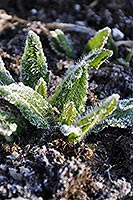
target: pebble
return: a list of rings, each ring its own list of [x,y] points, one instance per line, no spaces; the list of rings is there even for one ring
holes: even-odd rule
[[[113,28],[112,31],[113,36],[115,40],[122,40],[124,38],[124,34],[117,28]]]
[[[32,10],[31,8],[31,12],[34,16],[37,12],[37,10],[33,8]]]
[[[74,7],[74,8],[76,11],[80,11],[81,10],[81,6],[79,4],[75,4]]]

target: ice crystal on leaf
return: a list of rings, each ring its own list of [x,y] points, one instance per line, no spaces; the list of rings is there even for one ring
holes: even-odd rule
[[[41,42],[39,36],[37,36],[37,34],[32,31],[29,31],[27,39],[26,38],[26,43],[23,56],[22,59],[21,79],[21,80],[24,84],[33,88],[34,88],[37,83],[38,79],[39,80],[42,76],[47,83],[48,83],[49,77],[49,73],[47,65],[46,58],[44,55]]]
[[[88,83],[87,79],[88,79],[87,67],[86,67],[85,63],[81,64],[78,64],[68,71],[68,72],[65,78],[60,84],[56,90],[54,95],[53,96],[50,100],[51,105],[56,107],[60,112],[64,109],[64,105],[73,101],[76,109],[79,114],[84,111],[84,106],[85,104],[87,91]]]
[[[109,125],[113,127],[127,128],[129,126],[133,126],[133,98],[131,98],[129,99],[119,100],[117,107],[117,108],[111,115],[107,117],[105,121],[107,127]]]
[[[45,117],[47,113],[48,109],[48,104],[44,98],[40,94],[29,87],[24,85],[23,83],[19,83],[19,84],[14,83],[7,86],[0,86],[0,94],[8,101],[12,104],[17,106],[17,107],[21,112],[25,118],[29,120],[32,124],[37,126],[38,128],[42,128],[47,127],[47,121]]]
[[[1,57],[0,58],[0,85],[8,85],[14,82],[15,82],[13,78],[10,74],[8,70],[7,71],[4,65],[4,63]]]
[[[43,78],[41,77],[38,81],[36,86],[35,87],[35,91],[39,93],[39,94],[43,96],[44,99],[48,98],[47,97],[47,85]]]
[[[88,41],[87,46],[88,51],[93,51],[97,50],[102,49],[107,42],[108,39],[111,32],[111,29],[108,27],[107,27],[103,28],[104,29],[98,31],[95,36]]]
[[[63,123],[61,124],[71,125],[77,115],[74,102],[70,102],[64,106],[64,109],[62,113],[61,114],[60,119],[59,117],[59,122]]]
[[[6,111],[0,110],[0,135],[7,136],[5,137],[10,137],[12,134],[13,133],[17,130],[17,123],[16,125],[17,119],[11,115],[10,114],[10,113]]]
[[[80,136],[90,130],[97,124],[103,120],[113,112],[116,108],[118,102],[119,96],[118,94],[113,94],[100,103],[100,105],[95,107],[94,108],[90,113],[86,115],[82,118],[78,120],[75,124],[75,128],[76,127],[80,128],[81,135]],[[75,136],[76,140],[79,136],[79,130],[76,134],[76,132],[71,132],[71,134],[69,130],[69,134],[68,138],[69,140],[74,137]],[[71,136],[72,133],[72,137]]]

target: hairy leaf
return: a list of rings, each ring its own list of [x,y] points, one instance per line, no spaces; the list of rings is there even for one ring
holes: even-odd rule
[[[71,141],[73,140],[74,141],[81,137],[88,131],[94,127],[96,125],[103,120],[112,113],[116,109],[119,97],[119,95],[118,94],[114,94],[110,96],[103,101],[102,102],[99,106],[97,106],[88,114],[82,118],[78,120],[75,124],[75,126],[71,128],[70,126],[68,129],[70,131],[67,131],[67,127],[65,127],[63,126],[61,130],[63,134],[68,136],[68,140]]]
[[[130,126],[133,126],[133,98],[131,98],[129,99],[119,100],[116,110],[109,116],[105,119],[105,122],[107,125],[108,126],[123,128],[126,128]]]
[[[68,74],[67,75],[58,87],[55,92],[55,93],[51,99],[50,102],[52,105],[53,106],[57,108],[61,113],[64,108],[64,105],[68,104],[70,102],[74,102],[75,107],[78,113],[79,114],[84,111],[84,107],[86,100],[87,89],[88,85],[88,80],[87,82],[88,77],[87,68],[85,62],[81,62],[72,68],[68,70]]]
[[[87,82],[88,74],[87,70],[89,66],[90,67],[98,68],[106,59],[112,55],[112,51],[107,50],[105,49],[101,49],[103,50],[96,51],[86,56],[76,65],[72,67],[68,70],[68,73],[64,80],[61,83],[56,90],[54,95],[53,96],[50,101],[53,107],[54,106],[61,112],[63,108],[63,105],[67,104],[69,102],[73,101],[75,105],[75,107],[79,114],[83,112],[84,110],[84,105],[86,101],[87,88],[88,84]]]
[[[9,72],[8,69],[7,71],[4,65],[4,63],[1,57],[0,58],[0,85],[8,85],[14,82],[15,82],[13,78]]]
[[[45,57],[42,49],[42,45],[40,41],[39,36],[37,36],[37,34],[32,31],[29,31],[28,36],[27,38],[25,47],[24,52],[22,59],[22,66],[21,75],[21,79],[24,84],[33,88],[35,88],[35,86],[37,83],[37,81],[42,77],[48,84],[49,74],[47,67],[46,58],[47,57]]]
[[[0,110],[0,135],[2,135],[6,137],[8,137],[12,135],[12,133],[14,133],[17,129],[17,123],[16,125],[17,119],[13,116],[7,111]]]
[[[71,125],[75,118],[77,114],[76,111],[75,107],[74,102],[71,102],[67,103],[64,107],[64,109],[59,119],[59,122],[63,123],[61,124]]]
[[[68,42],[67,38],[66,37],[62,31],[58,29],[54,30],[56,31],[50,31],[50,37],[49,35],[50,44],[52,48],[58,55],[62,56],[67,55],[68,57],[72,57],[74,56],[73,51],[71,47]]]
[[[2,98],[0,98],[0,120],[1,132],[0,134],[4,136],[6,140],[11,141],[12,141],[14,135],[16,135],[18,133],[23,133],[27,131],[27,125],[28,127],[27,121],[23,116],[22,114],[17,107],[12,104],[11,104],[7,101]]]
[[[96,33],[96,34],[93,38],[88,41],[87,48],[89,51],[93,51],[98,50],[104,47],[104,46],[107,42],[109,36],[111,32],[111,29],[109,27],[105,27],[107,28],[104,28]]]
[[[12,104],[16,106],[21,112],[26,119],[29,120],[30,123],[38,127],[38,128],[42,128],[47,127],[47,123],[46,116],[45,118],[48,109],[48,105],[45,99],[38,93],[31,88],[22,84],[23,83],[18,84],[14,84],[14,83],[7,86],[0,86],[0,94],[8,101]]]
[[[98,69],[101,64],[106,61],[107,61],[107,59],[113,55],[113,51],[106,49],[100,49],[102,50],[98,50],[91,53],[84,57],[83,60],[86,61],[86,65],[88,65],[88,67],[92,67],[96,69]]]
[[[84,133],[86,132],[90,129],[96,124],[103,120],[115,110],[118,102],[119,96],[118,94],[114,94],[110,96],[103,101],[99,106],[94,108],[94,110],[93,110],[87,115],[81,119],[77,122],[77,127],[78,125],[81,129],[83,134]]]
[[[47,95],[47,85],[43,78],[40,78],[39,81],[38,81],[36,86],[35,87],[35,91],[39,93],[39,94],[43,96],[44,99],[46,99]]]

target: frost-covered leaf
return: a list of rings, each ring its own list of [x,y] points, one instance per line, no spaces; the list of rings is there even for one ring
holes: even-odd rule
[[[82,134],[82,132],[80,128],[81,127],[76,127],[72,125],[68,126],[70,125],[64,124],[60,127],[60,129],[61,131],[64,136],[68,136],[68,141],[72,142],[77,140]]]
[[[105,122],[107,126],[117,127],[122,128],[126,128],[130,126],[133,126],[133,98],[131,98],[129,99],[119,100],[116,110],[109,116],[105,119]]]
[[[74,125],[75,126],[66,127],[68,126],[62,126],[61,129],[62,133],[67,136],[69,141],[75,141],[79,138],[83,136],[84,136],[85,133],[93,128],[100,122],[103,120],[112,113],[116,109],[119,97],[119,95],[117,94],[113,94],[107,98],[103,101],[101,102],[99,106],[94,107],[94,109],[90,111],[90,113],[85,116],[77,121]],[[68,127],[68,131],[67,129]]]
[[[72,101],[74,102],[76,110],[77,110],[79,114],[83,112],[86,100],[87,88],[88,84],[87,80],[88,76],[88,70],[87,72],[88,67],[91,67],[98,68],[101,64],[102,63],[107,60],[107,58],[111,56],[113,52],[105,49],[100,49],[102,50],[96,51],[86,56],[78,63],[69,69],[67,75],[58,87],[55,92],[55,93],[51,99],[50,102],[52,105],[53,106],[57,108],[60,112],[62,112],[64,105]]]
[[[107,59],[113,55],[113,51],[106,49],[100,49],[102,50],[98,50],[93,52],[89,54],[83,58],[84,60],[85,62],[86,60],[86,65],[88,65],[88,67],[92,67],[96,69],[98,69],[101,64],[106,61],[107,61]]]
[[[75,107],[78,113],[79,114],[84,111],[84,106],[86,101],[86,97],[88,84],[87,78],[88,80],[88,74],[86,64],[85,62],[81,62],[72,68],[68,70],[67,76],[64,79],[60,84],[56,90],[54,95],[53,96],[50,100],[50,102],[52,105],[52,106],[57,108],[61,113],[64,108],[64,104],[65,105],[71,102],[74,102]]]
[[[62,56],[67,55],[68,57],[72,57],[74,56],[73,51],[66,37],[62,31],[58,29],[54,30],[56,31],[50,31],[50,37],[49,35],[50,44],[52,48],[58,55]]]
[[[23,117],[21,113],[17,108],[17,107],[11,104],[7,101],[2,98],[0,100],[0,135],[3,135],[7,141],[12,141],[14,135],[21,133],[24,133],[27,129],[27,120]]]
[[[0,94],[9,102],[17,107],[21,112],[26,119],[29,120],[30,123],[38,127],[38,128],[42,128],[47,127],[47,121],[46,116],[48,108],[48,105],[45,99],[39,93],[35,91],[31,88],[22,84],[23,83],[18,84],[14,84],[14,83],[7,86],[0,86]]]
[[[0,85],[8,85],[14,82],[15,82],[13,78],[9,72],[8,69],[7,71],[4,65],[4,63],[1,57],[0,58]]]
[[[107,42],[109,36],[111,32],[111,29],[108,27],[106,27],[98,31],[94,37],[88,41],[87,46],[87,50],[89,51],[93,51],[98,50],[104,47],[104,46]]]
[[[27,38],[25,47],[24,52],[22,59],[22,65],[21,76],[21,80],[24,84],[33,88],[35,88],[35,86],[37,83],[37,81],[42,77],[48,84],[49,76],[49,72],[47,68],[46,58],[44,55],[41,42],[39,36],[37,36],[37,34],[32,31],[29,31]]]
[[[59,119],[59,122],[63,123],[61,124],[71,125],[75,118],[77,114],[76,111],[75,107],[74,102],[71,102],[67,103],[64,107],[64,109]]]
[[[103,101],[102,102],[99,106],[95,107],[91,112],[77,122],[76,126],[79,126],[81,129],[83,134],[84,133],[86,132],[93,127],[98,123],[103,120],[109,115],[116,109],[119,97],[119,95],[117,94],[113,94],[107,98]]]
[[[38,81],[36,86],[35,87],[35,91],[39,93],[39,94],[43,96],[44,99],[46,99],[47,95],[47,85],[43,78],[41,77]]]
[[[17,123],[16,125],[17,119],[8,112],[6,111],[0,110],[0,135],[2,135],[6,137],[8,137],[12,135],[12,133],[14,133],[17,129]]]

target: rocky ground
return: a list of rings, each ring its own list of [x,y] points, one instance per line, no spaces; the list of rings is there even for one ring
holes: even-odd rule
[[[3,139],[0,140],[0,199],[17,199],[21,200],[26,199],[34,199],[45,200],[49,199],[72,200],[131,200],[133,199],[133,129],[130,127],[126,129],[108,128],[97,134],[92,133],[88,134],[84,140],[76,144],[69,143],[65,140],[57,129],[50,130],[36,130],[32,127],[28,127],[27,131],[22,134],[15,137],[14,142],[8,142]],[[112,34],[115,41],[114,54],[109,63],[104,63],[98,71],[90,69],[89,74],[88,103],[95,105],[97,101],[106,97],[113,93],[118,93],[121,97],[121,99],[126,98],[133,97],[133,59],[132,55],[133,43],[133,15],[132,17],[133,4],[133,0],[115,0],[111,1],[101,0],[90,1],[82,0],[61,1],[49,0],[31,0],[27,1],[17,0],[0,0],[0,54],[4,61],[7,68],[11,73],[17,82],[19,80],[21,61],[26,37],[29,30],[33,30],[40,36],[49,67],[52,73],[51,84],[52,91],[65,74],[66,70],[71,64],[79,59],[83,55],[85,46],[88,40],[98,30],[108,26],[112,29]],[[55,28],[59,28],[63,30],[71,42],[76,56],[74,61],[65,57],[58,56],[50,47],[48,37],[50,30],[54,30]]]

